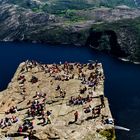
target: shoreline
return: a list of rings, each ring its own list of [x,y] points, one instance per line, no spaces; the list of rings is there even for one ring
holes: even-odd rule
[[[138,65],[140,64],[140,62],[134,61],[128,60],[130,59],[122,58],[118,57],[119,60],[126,62],[132,63]]]
[[[69,46],[72,45],[76,47],[87,47],[91,48],[96,51],[102,52],[106,54],[112,56],[110,57],[115,57],[115,58],[120,60],[124,62],[127,62],[138,65],[140,64],[140,62],[134,61],[128,60],[130,59],[122,58],[117,56],[111,55],[113,54],[108,54],[104,52],[99,50],[92,47],[79,44],[73,44],[63,43],[59,43],[45,42],[30,41],[20,40],[17,41],[11,40],[12,41],[8,40],[7,41],[3,40],[4,41],[1,40],[0,42],[9,43],[7,42],[11,43],[12,42],[25,43],[40,44],[52,45],[56,46],[63,45]]]

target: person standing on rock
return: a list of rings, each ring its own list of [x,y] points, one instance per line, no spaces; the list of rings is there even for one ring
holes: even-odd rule
[[[77,110],[74,114],[75,118],[75,121],[73,122],[77,122],[79,115],[78,111]]]
[[[104,99],[104,95],[100,95],[101,105],[101,107],[105,107]]]

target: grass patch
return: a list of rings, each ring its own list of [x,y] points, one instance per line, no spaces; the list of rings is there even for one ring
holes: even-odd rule
[[[107,138],[107,140],[116,140],[115,133],[116,132],[112,129],[105,129],[107,130],[103,130],[99,131],[99,134],[102,135],[102,136]]]

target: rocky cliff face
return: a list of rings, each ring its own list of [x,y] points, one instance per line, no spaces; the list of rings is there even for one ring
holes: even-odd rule
[[[77,8],[81,9],[85,7],[98,7],[103,6],[108,7],[112,7],[120,5],[126,5],[130,7],[139,7],[140,5],[140,0],[77,0],[79,1],[71,0],[54,0],[56,1],[48,0],[21,0],[23,1],[19,0],[0,0],[0,3],[6,3],[19,5],[23,7],[33,8],[34,7],[39,7],[45,5],[46,5],[52,8],[55,7],[55,8],[58,7],[59,9],[72,8]]]
[[[60,44],[90,45],[94,48],[108,52],[118,56],[125,57],[133,61],[140,61],[139,50],[139,36],[138,38],[140,28],[139,24],[140,24],[139,18],[140,13],[140,9],[132,9],[126,6],[120,6],[113,8],[107,8],[95,5],[99,8],[95,8],[92,0],[87,1],[83,0],[81,5],[80,3],[78,8],[76,3],[71,0],[66,3],[66,1],[62,0],[57,3],[55,2],[43,0],[28,0],[18,1],[0,0],[0,30],[1,28],[0,37],[0,41],[25,41],[40,42]],[[93,35],[95,31],[100,33],[99,37]],[[117,2],[114,6],[119,5]],[[138,5],[139,1],[135,1]],[[122,2],[121,4],[126,4]],[[115,44],[112,43],[115,42]]]
[[[128,19],[124,20],[110,23],[105,23],[98,25],[93,25],[91,31],[89,38],[88,36],[87,44],[96,49],[103,51],[108,52],[117,56],[120,57],[126,58],[133,62],[134,61],[140,62],[140,29],[140,18],[137,18],[132,20]],[[94,39],[95,37],[96,39],[96,40]]]
[[[34,29],[38,27],[39,26],[43,26],[50,22],[53,22],[54,19],[49,14],[40,12],[41,13],[35,13],[28,9],[21,8],[15,5],[3,4],[0,7],[0,25],[1,29],[0,38],[2,40],[8,41],[17,40],[23,40],[24,38],[24,34],[34,28]]]

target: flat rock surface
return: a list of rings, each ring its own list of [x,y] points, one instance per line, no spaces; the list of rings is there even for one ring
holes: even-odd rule
[[[35,62],[22,62],[19,66],[13,78],[9,84],[6,90],[0,93],[0,119],[4,119],[6,117],[10,117],[15,116],[18,118],[18,122],[14,123],[10,126],[0,129],[0,133],[2,138],[6,134],[16,133],[20,125],[22,125],[25,118],[29,119],[33,122],[34,126],[33,130],[37,130],[35,136],[41,140],[53,139],[70,140],[81,140],[87,139],[102,140],[107,139],[98,133],[99,130],[113,129],[114,125],[112,124],[107,124],[103,123],[105,118],[112,118],[107,98],[105,96],[104,99],[105,107],[102,107],[100,115],[92,118],[92,111],[85,113],[85,108],[91,107],[92,109],[96,107],[101,105],[100,95],[104,95],[104,75],[101,63],[96,64],[92,64],[92,69],[89,69],[89,64],[69,63],[61,64],[42,64]],[[44,126],[38,124],[42,122],[42,120],[37,119],[41,116],[35,116],[35,118],[27,117],[27,110],[30,109],[31,105],[34,100],[39,100],[37,101],[41,103],[45,103],[44,111],[46,116],[46,112],[51,110],[53,112],[49,117],[51,123]],[[95,87],[93,86],[89,86],[88,80],[87,80],[91,73],[95,74],[96,72],[101,75],[98,78],[98,83]],[[76,98],[80,97],[86,99],[89,94],[91,101],[84,101],[84,103],[80,105],[69,104],[71,97]],[[4,114],[11,106],[17,106],[18,111],[14,114]],[[74,123],[74,113],[78,110],[78,120]],[[80,75],[82,73],[85,75],[86,83],[81,83],[84,81]],[[14,140],[21,140],[24,138],[21,136],[19,137],[13,137]],[[44,97],[34,96],[38,93],[42,95],[46,95]],[[24,76],[25,81],[19,80],[20,76]],[[86,91],[82,94],[79,92],[86,87]],[[34,76],[38,81],[31,82]],[[68,67],[72,66],[73,68],[71,71]],[[60,85],[60,90],[55,89]],[[62,79],[57,80],[55,79],[59,77]],[[63,96],[63,92],[67,93]],[[91,138],[89,134],[92,134],[92,138]],[[78,72],[81,70],[82,72]],[[62,90],[62,94],[60,93]]]

